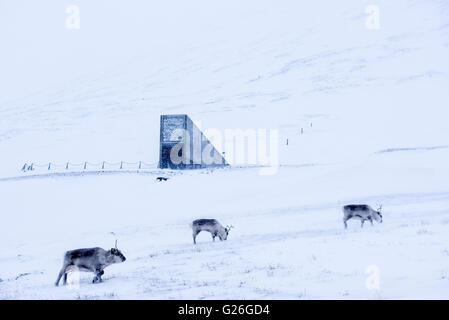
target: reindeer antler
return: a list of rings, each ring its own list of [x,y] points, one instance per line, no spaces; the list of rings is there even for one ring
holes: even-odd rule
[[[379,213],[382,209],[382,204],[379,205],[381,206],[379,206],[377,211],[379,211]]]
[[[116,238],[115,244],[115,248],[118,249],[117,246],[117,240]]]

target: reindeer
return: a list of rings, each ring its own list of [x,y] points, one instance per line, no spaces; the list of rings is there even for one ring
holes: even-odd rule
[[[199,219],[193,221],[191,225],[193,233],[193,241],[196,245],[196,236],[202,231],[207,231],[211,233],[213,241],[215,241],[215,237],[219,237],[220,241],[226,240],[228,236],[230,230],[234,226],[229,226],[223,227],[217,220],[213,219]]]
[[[381,212],[382,208],[381,204],[377,210],[377,211],[372,209],[369,205],[351,205],[347,205],[343,207],[344,216],[343,220],[345,228],[347,228],[347,221],[352,218],[361,220],[361,227],[363,227],[365,221],[370,221],[373,226],[373,220],[382,223],[382,216]]]
[[[93,279],[92,283],[102,282],[101,276],[104,274],[104,268],[112,264],[124,262],[126,259],[124,255],[117,248],[117,240],[114,247],[107,251],[99,247],[78,249],[65,252],[63,266],[59,274],[55,284],[57,287],[62,276],[64,276],[63,281],[64,286],[67,282],[67,273],[72,270],[76,269],[81,271],[94,272],[95,276]]]

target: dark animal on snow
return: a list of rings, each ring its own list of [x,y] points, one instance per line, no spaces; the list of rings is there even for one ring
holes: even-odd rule
[[[361,226],[362,228],[365,221],[370,221],[373,226],[373,220],[382,223],[382,216],[381,212],[382,206],[377,209],[377,211],[372,209],[369,205],[360,204],[352,205],[347,205],[343,207],[344,215],[343,220],[345,228],[347,228],[347,221],[351,219],[357,219],[361,220]]]
[[[92,282],[102,282],[101,277],[104,273],[103,269],[112,264],[124,262],[126,259],[124,255],[117,248],[112,248],[107,251],[98,247],[93,248],[86,248],[67,251],[64,256],[63,266],[59,274],[55,284],[57,287],[62,276],[64,276],[63,281],[64,286],[67,282],[67,273],[73,269],[81,271],[93,272],[95,275]]]
[[[165,177],[157,177],[156,180],[161,181],[166,181],[169,179]]]
[[[217,220],[213,219],[199,219],[193,221],[191,225],[193,233],[193,241],[196,245],[196,236],[202,231],[207,231],[211,233],[214,242],[217,235],[221,241],[226,240],[228,236],[230,229],[234,227],[232,226],[223,227]]]

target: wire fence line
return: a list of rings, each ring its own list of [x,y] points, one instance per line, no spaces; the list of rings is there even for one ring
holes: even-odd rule
[[[81,170],[85,171],[94,169],[97,170],[138,170],[153,169],[157,166],[158,162],[150,162],[150,163],[143,161],[129,162],[125,161],[113,162],[106,161],[98,162],[90,162],[86,161],[81,163],[71,163],[73,162],[59,163],[52,162],[46,163],[25,163],[21,168],[22,172],[38,171],[47,170],[45,171],[66,170]]]

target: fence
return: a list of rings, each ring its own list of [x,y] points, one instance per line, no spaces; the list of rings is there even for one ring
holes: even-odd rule
[[[152,163],[148,163],[143,161],[131,162],[122,161],[118,162],[112,162],[104,161],[96,163],[86,161],[81,163],[75,163],[67,162],[63,164],[54,163],[52,162],[40,164],[38,163],[26,163],[22,166],[21,170],[22,172],[39,171],[60,171],[69,170],[73,171],[77,170],[82,171],[86,171],[95,170],[99,171],[114,170],[138,170],[153,169],[157,167],[157,162]]]

